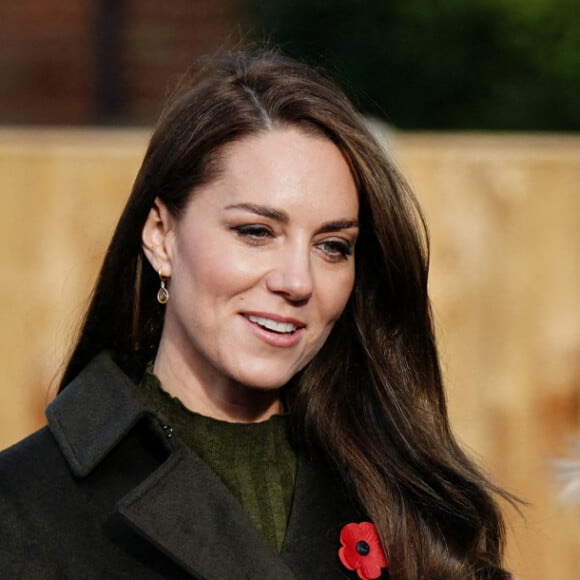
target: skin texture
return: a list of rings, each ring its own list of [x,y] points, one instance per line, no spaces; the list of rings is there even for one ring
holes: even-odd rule
[[[143,230],[143,248],[153,268],[169,278],[170,299],[167,305],[162,336],[153,368],[166,390],[194,411],[226,421],[261,421],[282,410],[279,390],[317,354],[347,303],[354,281],[354,248],[358,232],[358,194],[350,169],[339,149],[330,140],[293,128],[276,128],[224,146],[218,178],[195,190],[183,214],[176,219],[159,199],[151,210]],[[282,325],[268,330],[251,316]]]

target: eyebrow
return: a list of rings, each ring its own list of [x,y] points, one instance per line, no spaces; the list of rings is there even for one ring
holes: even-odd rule
[[[286,224],[289,222],[289,217],[286,212],[267,206],[249,203],[240,203],[226,206],[225,209],[238,209],[245,210],[270,219]]]
[[[269,218],[284,224],[288,224],[290,220],[289,216],[285,211],[263,205],[248,203],[240,203],[226,206],[225,210],[235,209],[239,209],[251,212],[264,217]],[[318,230],[321,234],[334,231],[359,227],[359,223],[358,219],[343,219],[324,223]]]

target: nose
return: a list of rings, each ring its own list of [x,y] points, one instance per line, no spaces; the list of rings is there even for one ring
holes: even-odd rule
[[[293,249],[277,255],[274,259],[275,263],[266,280],[267,287],[271,292],[282,295],[288,300],[292,302],[304,302],[309,300],[313,292],[313,277],[309,252],[305,250]]]

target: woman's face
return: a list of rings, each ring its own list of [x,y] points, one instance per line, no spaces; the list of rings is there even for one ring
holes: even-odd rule
[[[292,128],[279,128],[235,142],[224,147],[220,174],[214,181],[195,190],[182,215],[176,220],[159,200],[144,229],[144,247],[154,267],[170,278],[163,332],[157,359],[156,370],[166,368],[167,381],[189,383],[193,389],[218,390],[221,397],[240,396],[240,386],[262,391],[280,388],[309,362],[320,349],[347,303],[354,281],[354,249],[358,231],[358,194],[350,169],[338,148],[329,140]]]

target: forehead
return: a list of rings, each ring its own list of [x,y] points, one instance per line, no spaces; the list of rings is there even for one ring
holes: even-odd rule
[[[220,151],[218,176],[212,182],[194,193],[192,201],[207,196],[206,202],[219,205],[243,202],[262,203],[283,207],[297,206],[312,211],[339,214],[343,217],[355,217],[358,212],[358,192],[349,165],[339,148],[327,138],[292,127],[272,129],[228,144]],[[212,190],[209,196],[202,195],[205,189]]]

